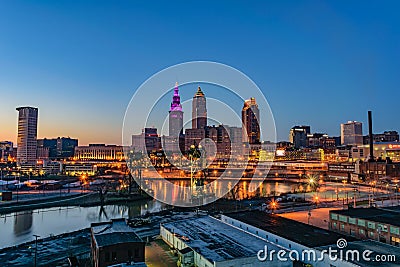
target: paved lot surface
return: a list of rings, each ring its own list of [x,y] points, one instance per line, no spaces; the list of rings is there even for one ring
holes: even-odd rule
[[[308,224],[308,223],[315,226],[325,229],[328,229],[329,217],[329,211],[332,210],[336,210],[340,208],[317,208],[319,209],[314,209],[301,211],[286,213],[279,214],[280,216],[301,222]]]
[[[146,245],[145,258],[147,266],[152,267],[176,267],[177,265],[176,263],[178,258],[175,256],[173,256],[167,244],[166,244],[161,240],[156,240],[152,242],[147,247]]]

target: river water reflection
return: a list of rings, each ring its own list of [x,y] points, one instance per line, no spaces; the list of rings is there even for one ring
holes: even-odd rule
[[[89,227],[91,223],[95,222],[106,221],[113,218],[133,218],[144,214],[147,212],[155,212],[163,209],[164,205],[156,201],[151,200],[132,203],[128,205],[106,205],[103,209],[99,206],[93,207],[65,207],[57,208],[39,209],[32,211],[24,211],[0,216],[0,248],[11,246],[33,240],[33,235],[36,234],[45,237],[73,231]]]

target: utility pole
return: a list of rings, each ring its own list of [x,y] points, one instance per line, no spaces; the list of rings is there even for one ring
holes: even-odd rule
[[[41,237],[38,235],[33,235],[35,238],[35,248],[34,263],[34,267],[37,267],[37,243],[38,237]]]

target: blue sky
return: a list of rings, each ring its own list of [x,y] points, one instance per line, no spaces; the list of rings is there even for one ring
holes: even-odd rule
[[[398,13],[400,5],[397,1],[168,1],[0,1],[0,73],[1,113],[0,140],[16,140],[17,105],[30,105],[39,107],[39,137],[69,136],[79,138],[82,145],[90,142],[121,143],[121,131],[124,112],[133,93],[147,78],[166,67],[179,63],[196,60],[216,61],[235,67],[249,76],[263,91],[273,111],[279,140],[286,140],[289,128],[296,124],[310,124],[313,131],[326,132],[331,135],[339,135],[340,123],[350,120],[367,121],[367,109],[374,110],[374,131],[400,130],[400,121],[398,117],[400,53],[400,20]],[[176,77],[171,77],[171,84],[175,83]]]

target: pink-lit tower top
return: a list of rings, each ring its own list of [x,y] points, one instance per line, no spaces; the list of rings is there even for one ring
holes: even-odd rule
[[[174,93],[173,98],[169,112],[169,136],[171,137],[175,137],[177,138],[183,134],[183,112],[179,94],[178,84],[177,82],[174,89]]]
[[[175,85],[173,99],[171,104],[170,111],[182,111],[182,106],[180,102],[180,100],[178,84],[177,81]]]

